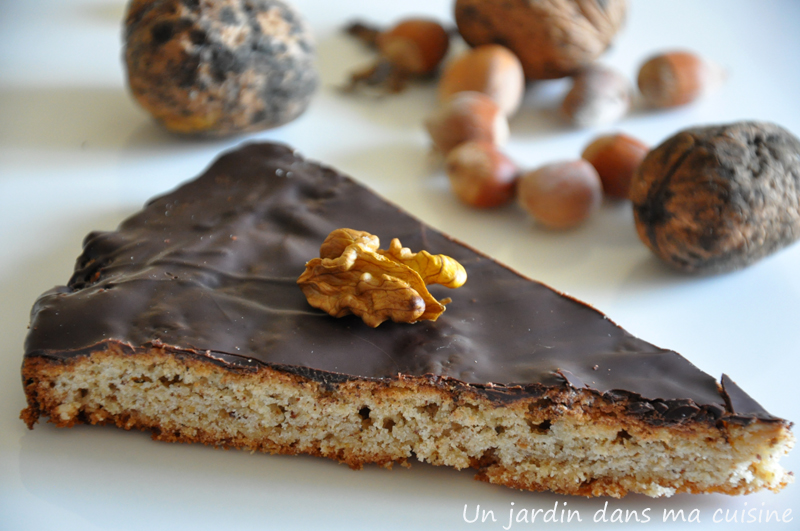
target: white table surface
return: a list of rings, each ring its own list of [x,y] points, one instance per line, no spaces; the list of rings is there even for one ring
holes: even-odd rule
[[[452,198],[443,172],[431,161],[421,121],[436,105],[434,86],[420,84],[401,95],[378,100],[344,96],[336,91],[349,70],[366,62],[370,55],[338,30],[354,16],[385,24],[409,14],[425,14],[452,21],[450,0],[408,0],[403,2],[295,0],[316,33],[322,87],[303,117],[279,129],[227,140],[194,140],[175,137],[160,130],[128,97],[123,78],[121,32],[124,3],[118,0],[0,1],[0,302],[0,528],[13,530],[260,529],[503,529],[510,508],[547,509],[557,505],[580,511],[583,528],[595,527],[591,516],[607,502],[609,518],[614,509],[649,511],[650,523],[617,526],[679,528],[661,521],[665,509],[699,510],[700,523],[694,529],[731,527],[713,523],[714,512],[759,508],[791,512],[792,523],[768,524],[767,528],[800,529],[800,486],[744,497],[682,495],[656,500],[634,494],[622,500],[580,498],[516,491],[471,480],[472,473],[421,465],[389,471],[371,466],[359,472],[319,458],[258,455],[201,446],[152,442],[146,434],[105,427],[59,429],[42,422],[29,432],[17,416],[25,404],[19,372],[30,307],[40,293],[68,279],[84,235],[92,229],[112,229],[151,197],[197,175],[217,154],[246,140],[278,140],[354,176],[424,220],[529,275],[593,304],[633,333],[663,347],[674,349],[717,378],[725,371],[775,415],[800,421],[800,245],[795,245],[738,273],[699,278],[678,274],[661,265],[636,238],[629,203],[607,203],[587,225],[567,233],[546,233],[513,206],[489,213],[470,210]],[[717,95],[685,108],[662,112],[639,110],[608,130],[621,130],[655,144],[685,126],[748,119],[773,121],[800,135],[800,1],[659,1],[633,0],[627,25],[604,60],[634,78],[638,65],[651,53],[671,48],[690,48],[730,69],[729,81]],[[523,110],[511,121],[512,139],[506,151],[524,167],[577,156],[597,130],[574,130],[559,120],[556,107],[568,83],[556,80],[529,87]],[[465,523],[464,506],[473,514],[477,505],[495,511],[497,522]],[[783,459],[785,467],[800,473],[800,449]]]

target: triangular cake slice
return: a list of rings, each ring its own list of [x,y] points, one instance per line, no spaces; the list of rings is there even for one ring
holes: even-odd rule
[[[42,414],[61,427],[83,422],[149,430],[157,440],[201,443],[286,454],[309,454],[332,458],[357,468],[368,462],[386,465],[414,458],[434,464],[477,469],[479,479],[516,488],[573,494],[621,496],[631,491],[657,496],[683,492],[747,493],[763,489],[779,490],[793,478],[777,462],[792,446],[791,423],[770,415],[725,375],[719,383],[676,353],[637,339],[594,309],[527,278],[431,228],[337,171],[305,160],[283,145],[253,144],[222,156],[201,177],[155,200],[112,232],[89,233],[69,284],[43,293],[33,308],[22,373],[28,405],[21,416],[31,428]],[[387,242],[396,236],[408,248],[450,255],[462,263],[470,276],[464,288],[433,293],[455,299],[438,320],[406,324],[387,322],[373,329],[354,316],[336,319],[310,306],[295,282],[331,230],[344,227],[367,231]]]

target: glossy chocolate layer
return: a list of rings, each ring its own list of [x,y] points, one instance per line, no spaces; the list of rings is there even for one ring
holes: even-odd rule
[[[736,387],[735,401],[716,381],[675,352],[663,350],[630,335],[593,308],[528,279],[436,231],[336,171],[302,159],[286,146],[254,143],[220,157],[200,178],[149,202],[144,210],[123,222],[117,231],[89,233],[69,284],[44,293],[33,307],[31,329],[26,344],[26,354],[62,358],[79,355],[112,341],[138,348],[153,345],[208,358],[224,365],[243,368],[267,364],[329,383],[354,377],[389,378],[405,375],[442,377],[446,381],[469,384],[493,397],[511,399],[552,386],[586,387],[610,397],[633,398],[631,412],[646,418],[676,421],[690,417],[774,420],[763,408]],[[434,297],[454,299],[437,321],[408,324],[385,323],[373,330],[353,316],[336,319],[309,306],[295,281],[329,232],[342,226],[377,234],[385,247],[394,236],[410,249],[450,255],[464,264],[469,276],[466,286],[454,291],[433,286]]]

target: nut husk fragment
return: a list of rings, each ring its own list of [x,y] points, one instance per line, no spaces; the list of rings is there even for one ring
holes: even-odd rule
[[[521,61],[526,78],[530,80],[559,78],[571,75],[590,64],[606,50],[624,21],[627,9],[627,0],[457,0],[455,4],[455,18],[459,31],[466,42],[473,46],[491,43],[501,44],[515,53]]]
[[[368,88],[375,89],[379,93],[398,93],[405,89],[410,79],[429,76],[436,70],[448,51],[450,38],[446,29],[437,21],[423,18],[413,17],[402,20],[390,28],[383,30],[361,23],[350,24],[345,31],[379,52],[379,57],[371,66],[352,72],[349,84],[343,89],[347,92],[354,92]]]
[[[644,243],[665,262],[682,271],[702,273],[722,272],[744,267],[790,244],[800,237],[800,140],[784,129],[771,123],[740,122],[727,125],[687,129],[668,139],[649,153],[635,173],[630,192],[638,234]]]

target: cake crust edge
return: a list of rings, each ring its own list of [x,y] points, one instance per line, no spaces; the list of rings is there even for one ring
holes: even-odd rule
[[[500,401],[487,396],[486,391],[451,379],[411,376],[378,379],[353,377],[342,381],[324,382],[263,364],[251,369],[230,368],[197,354],[175,352],[161,345],[133,349],[111,342],[95,351],[63,359],[28,354],[21,369],[27,404],[19,416],[31,429],[42,416],[60,428],[80,424],[108,424],[151,432],[153,440],[193,443],[278,454],[305,454],[333,459],[358,470],[368,463],[390,468],[395,462],[407,467],[414,458],[431,464],[476,469],[476,479],[519,489],[577,495],[622,497],[631,491],[659,497],[682,492],[744,494],[766,489],[777,492],[793,481],[793,474],[780,467],[777,460],[795,444],[790,422],[754,419],[746,424],[731,414],[716,421],[695,418],[656,425],[628,412],[629,399],[612,400],[582,388],[541,386],[540,392],[528,393]],[[608,468],[611,460],[619,470]]]

